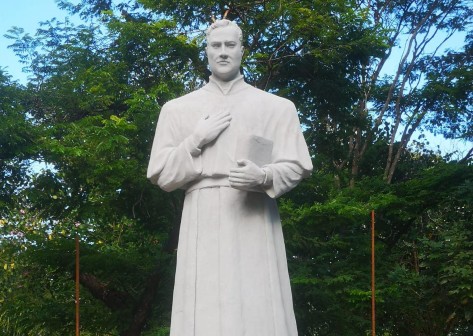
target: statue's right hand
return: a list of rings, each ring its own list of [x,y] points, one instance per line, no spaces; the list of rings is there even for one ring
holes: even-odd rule
[[[205,117],[201,118],[197,124],[193,134],[194,140],[198,147],[201,148],[218,137],[222,131],[226,129],[230,124],[232,117],[228,110],[223,111],[213,115],[209,115]]]

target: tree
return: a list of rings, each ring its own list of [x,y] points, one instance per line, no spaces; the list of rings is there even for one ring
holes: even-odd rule
[[[24,89],[18,84],[12,81],[9,75],[0,69],[0,177],[0,210],[11,203],[11,195],[15,193],[19,189],[25,187],[27,182],[26,175],[29,165],[29,160],[33,159],[36,152],[37,133],[31,119],[27,115],[23,114],[25,99]]]
[[[352,177],[356,178],[360,162],[372,140],[376,137],[382,124],[387,122],[388,153],[383,177],[388,183],[392,181],[397,165],[414,133],[429,125],[429,116],[436,115],[446,123],[461,124],[461,120],[471,118],[469,109],[461,108],[469,103],[459,95],[454,105],[459,107],[448,110],[436,108],[444,103],[438,98],[451,99],[447,97],[432,96],[428,79],[425,85],[423,71],[434,62],[436,54],[440,51],[443,44],[457,32],[469,28],[472,8],[465,1],[369,1],[366,5],[372,16],[372,24],[381,26],[385,29],[388,48],[383,57],[367,59],[361,79],[362,96],[359,104],[360,108],[358,115],[368,117],[370,103],[374,103],[375,109],[371,109],[373,122],[367,130],[355,128],[350,141],[353,150]],[[399,42],[400,36],[407,40],[394,76],[383,79],[380,76],[394,48]],[[430,124],[430,128],[435,128],[436,124]],[[402,134],[398,142],[397,135]]]
[[[426,191],[424,183],[437,184],[432,190],[440,195],[430,196],[426,193],[423,197],[433,204],[425,205],[409,227],[405,235],[399,237],[399,242],[390,251],[394,258],[391,268],[385,277],[386,281],[382,288],[385,302],[382,309],[386,311],[386,316],[382,317],[382,325],[389,326],[400,334],[405,335],[469,335],[468,327],[471,323],[471,313],[473,306],[471,300],[471,283],[470,278],[472,270],[471,257],[471,220],[472,208],[471,197],[466,195],[471,189],[471,168],[454,165],[441,165],[437,168],[427,171],[423,180],[407,182],[405,191],[418,195],[418,188]],[[463,173],[469,177],[463,179]],[[419,200],[416,204],[423,203]]]
[[[8,284],[18,274],[36,269],[35,275],[53,283],[62,294],[51,298],[51,306],[42,301],[32,304],[31,300],[24,300],[25,306],[1,305],[10,314],[1,322],[9,333],[30,329],[32,334],[63,335],[72,324],[72,315],[66,318],[51,307],[61,307],[72,303],[72,297],[66,300],[73,278],[71,239],[74,235],[74,222],[79,224],[83,249],[81,283],[86,288],[82,314],[84,331],[92,334],[117,333],[124,335],[139,335],[153,310],[157,321],[167,315],[166,308],[153,306],[158,290],[169,291],[167,263],[174,250],[172,240],[167,244],[170,228],[178,219],[180,196],[160,194],[145,179],[146,162],[157,112],[157,101],[164,101],[184,88],[184,83],[174,81],[174,71],[170,72],[170,58],[161,58],[160,63],[149,66],[159,70],[157,74],[163,82],[147,85],[148,77],[146,73],[140,74],[133,68],[145,43],[137,33],[134,46],[128,37],[109,40],[108,36],[97,33],[98,25],[76,27],[66,23],[50,21],[38,31],[38,37],[34,42],[18,30],[10,32],[18,37],[13,47],[21,54],[32,58],[31,69],[34,77],[28,86],[26,108],[18,111],[19,115],[28,113],[41,130],[38,140],[39,154],[37,160],[44,163],[44,168],[30,175],[28,187],[19,192],[4,220],[11,225],[3,227],[2,246],[9,246],[10,256],[17,261],[17,273],[5,278]],[[38,225],[36,236],[27,235],[22,227],[36,226],[28,220],[24,225],[15,216],[19,209],[31,213]],[[24,309],[42,310],[53,319],[68,321],[59,325],[54,323],[44,324],[24,313]],[[117,19],[110,23],[111,37],[129,34],[140,25],[123,29]],[[150,34],[160,33],[165,35],[173,30],[172,23],[163,22],[160,26],[149,26]],[[25,238],[8,242],[8,230],[14,226]],[[171,54],[182,43],[176,35],[166,50]],[[162,42],[171,42],[164,38],[156,40],[157,53]],[[7,302],[16,302],[14,294],[4,297]],[[33,300],[36,294],[24,289]],[[29,246],[27,251],[21,251],[21,244]],[[175,57],[177,66],[181,66],[179,58]],[[7,329],[13,322],[16,327]]]
[[[378,332],[388,335],[448,335],[453,332],[461,335],[471,322],[471,253],[471,231],[470,218],[472,211],[471,197],[467,196],[470,190],[473,171],[470,166],[440,163],[434,167],[418,171],[418,176],[405,182],[387,186],[380,176],[361,181],[352,188],[346,188],[310,205],[302,206],[296,202],[301,198],[297,193],[283,201],[281,208],[293,285],[299,331],[303,335],[358,335],[367,333],[370,328],[370,262],[369,211],[374,208],[376,215],[376,228],[377,320]],[[301,187],[312,189],[310,184]]]

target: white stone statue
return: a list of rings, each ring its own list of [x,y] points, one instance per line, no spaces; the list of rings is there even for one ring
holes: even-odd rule
[[[246,84],[239,70],[243,53],[241,29],[233,22],[223,19],[212,24],[207,31],[207,54],[212,75],[208,84],[192,93],[170,101],[163,106],[159,118],[147,174],[149,179],[168,192],[182,187],[186,191],[179,238],[172,312],[171,336],[293,336],[297,335],[282,229],[275,198],[294,188],[301,179],[310,175],[313,166],[303,137],[296,109],[292,102]]]

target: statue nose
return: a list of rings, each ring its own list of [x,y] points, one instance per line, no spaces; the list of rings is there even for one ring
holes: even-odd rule
[[[221,57],[228,57],[227,48],[226,49],[225,45],[222,45],[221,49],[220,47],[220,53]]]

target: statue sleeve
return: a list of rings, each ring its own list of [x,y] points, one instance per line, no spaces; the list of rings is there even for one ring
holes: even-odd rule
[[[184,127],[184,125],[179,125],[176,115],[167,103],[162,108],[158,121],[147,172],[147,176],[153,184],[158,184],[162,190],[171,191],[180,188],[201,175],[202,169],[200,150],[193,141],[190,135],[182,140],[179,136],[180,132]]]
[[[264,166],[263,168],[269,179],[262,187],[265,192],[272,198],[276,198],[291,190],[304,178],[310,176],[313,168],[307,145],[302,133],[298,116],[294,105],[291,101],[285,109],[284,113],[280,114],[275,122],[274,128],[279,133],[274,136],[274,143],[271,163]]]

